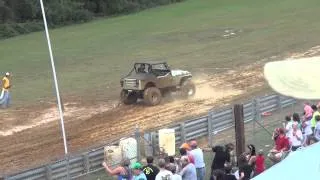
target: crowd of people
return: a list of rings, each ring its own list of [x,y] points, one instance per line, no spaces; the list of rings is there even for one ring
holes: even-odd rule
[[[262,173],[266,169],[265,164],[265,158],[263,150],[256,151],[255,145],[251,144],[247,145],[247,151],[240,155],[240,157],[236,157],[234,144],[230,143],[223,146],[216,146],[211,149],[214,154],[210,172],[206,172],[206,165],[204,159],[203,150],[199,148],[195,140],[191,140],[190,142],[184,143],[179,147],[179,156],[168,156],[159,159],[156,166],[153,162],[153,157],[147,157],[145,163],[136,162],[130,166],[130,160],[124,159],[120,166],[112,170],[105,162],[103,165],[109,174],[118,176],[118,180],[204,180],[207,173],[210,175],[210,180],[248,180]],[[267,156],[273,163],[278,163],[290,153],[298,149],[312,144],[320,140],[320,103],[317,105],[311,105],[305,102],[302,114],[295,113],[285,117],[285,122],[282,127],[275,129],[272,136],[274,142],[274,146],[269,152]]]
[[[195,140],[191,140],[190,142],[182,144],[179,149],[179,155],[175,156],[168,156],[158,159],[157,165],[154,164],[153,157],[147,157],[145,162],[136,162],[130,166],[130,159],[124,159],[120,165],[114,169],[110,168],[104,161],[103,166],[108,174],[117,176],[119,180],[205,180],[206,174],[210,175],[210,180],[246,180],[264,171],[264,158],[262,150],[256,155],[255,146],[251,144],[247,146],[249,150],[241,155],[238,162],[234,150],[234,145],[230,143],[224,146],[216,146],[212,148],[212,151],[215,155],[211,165],[211,171],[206,173],[206,165],[204,159],[203,150],[199,148]],[[234,171],[236,166],[238,166],[238,170]]]
[[[320,103],[317,105],[311,105],[308,103],[304,104],[303,112],[300,116],[299,113],[293,113],[292,116],[286,116],[285,119],[286,121],[281,128],[276,128],[273,133],[273,140],[275,141],[275,145],[268,155],[271,161],[275,163],[279,162],[291,152],[303,147],[310,145],[320,140],[320,111],[319,113]]]
[[[210,180],[248,180],[257,175],[261,173],[265,170],[265,161],[263,149],[256,153],[256,147],[252,144],[247,145],[247,151],[243,153],[237,158],[234,151],[234,145],[230,143],[224,146],[216,146],[211,149],[215,154],[211,167],[211,173]]]
[[[163,158],[158,159],[157,167],[153,162],[153,157],[147,157],[145,163],[137,162],[130,166],[130,159],[124,159],[119,166],[113,169],[108,166],[106,162],[102,164],[108,174],[117,176],[119,180],[205,180],[205,165],[203,153],[203,150],[199,148],[196,141],[194,140],[183,144],[182,145],[179,150],[181,155],[175,156],[166,156]]]

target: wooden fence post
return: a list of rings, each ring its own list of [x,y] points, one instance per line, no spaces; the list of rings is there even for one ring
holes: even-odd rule
[[[244,118],[243,105],[241,104],[235,104],[233,108],[233,116],[235,124],[236,142],[236,153],[238,159],[242,153],[245,152],[245,143],[244,126]]]

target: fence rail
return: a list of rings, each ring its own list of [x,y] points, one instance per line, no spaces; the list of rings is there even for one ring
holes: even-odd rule
[[[85,153],[65,159],[37,168],[7,176],[3,179],[10,180],[18,180],[27,179],[31,180],[40,179],[64,179],[68,177],[72,178],[76,178],[102,169],[101,164],[104,158],[104,146]],[[169,128],[175,129],[176,140],[176,144],[180,144],[187,140],[194,139],[199,137],[208,136],[209,145],[212,145],[213,135],[220,132],[233,127],[234,126],[233,119],[233,112],[231,107],[220,110],[213,110],[209,112],[207,116],[185,121],[181,123],[168,127]],[[249,122],[253,120],[261,120],[261,113],[271,112],[294,105],[297,101],[294,99],[277,95],[269,95],[254,99],[245,103],[244,104],[244,121]],[[146,133],[147,140],[154,151],[159,148],[158,143],[158,136],[156,132]]]

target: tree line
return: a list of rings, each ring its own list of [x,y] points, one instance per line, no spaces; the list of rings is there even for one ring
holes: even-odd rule
[[[133,13],[144,9],[151,8],[156,6],[179,2],[184,0],[43,0],[47,17],[49,27],[53,28],[78,23],[87,22],[97,17],[110,16]],[[42,15],[39,0],[0,0],[0,39],[7,38],[36,31],[43,30]]]

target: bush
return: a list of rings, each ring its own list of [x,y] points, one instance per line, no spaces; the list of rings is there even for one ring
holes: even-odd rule
[[[43,29],[43,24],[40,22],[28,22],[26,23],[12,23],[0,24],[0,39],[2,39],[12,37],[23,34],[26,34],[32,32],[39,31]]]
[[[80,23],[89,21],[98,16],[112,16],[122,14],[127,14],[139,11],[144,9],[162,5],[184,1],[185,0],[62,0],[64,1],[56,0],[44,0],[48,25],[52,28],[75,23]],[[41,30],[43,29],[42,19],[42,15],[39,2],[38,0],[0,0],[0,24],[0,39],[6,38]]]

